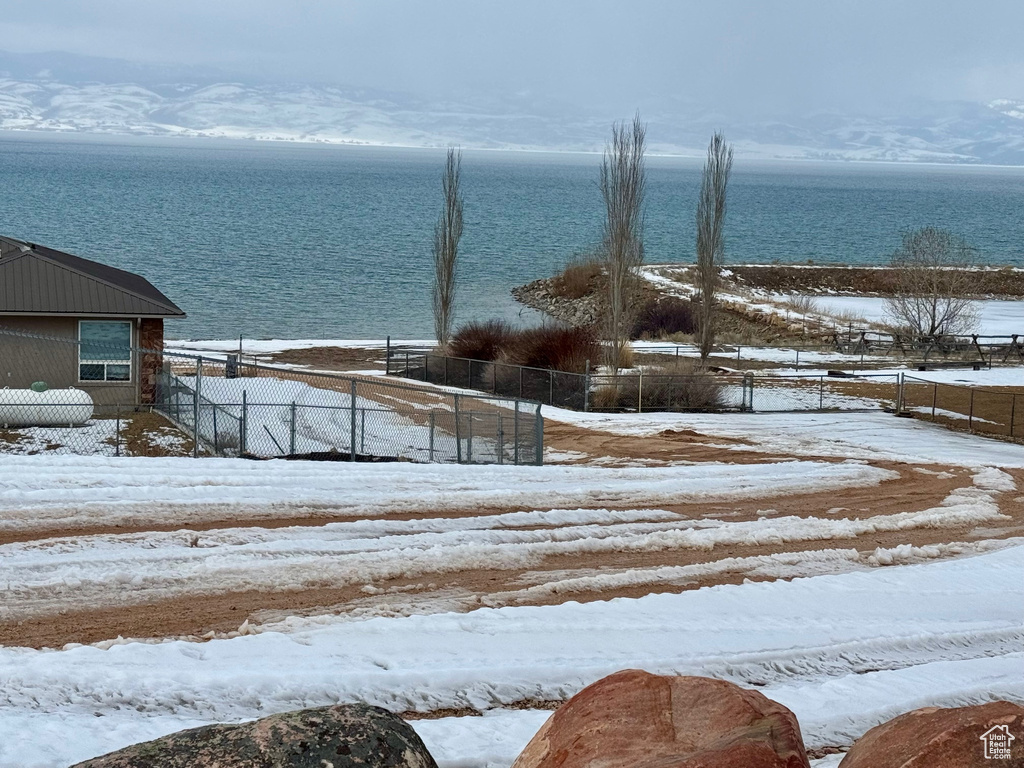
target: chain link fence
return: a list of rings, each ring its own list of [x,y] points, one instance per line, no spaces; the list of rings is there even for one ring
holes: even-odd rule
[[[748,375],[750,390],[749,398],[750,410],[756,412],[847,411],[896,410],[899,390],[899,377],[895,374],[881,374],[859,373],[855,375],[835,372],[827,375]]]
[[[1024,437],[1024,392],[941,383],[903,375],[900,399],[900,412],[919,416],[955,429],[964,429],[994,436],[1015,438]]]
[[[0,394],[0,452],[46,454],[238,456],[256,458],[288,457],[327,460],[542,464],[544,427],[539,404],[523,399],[467,395],[396,383],[382,378],[312,373],[296,369],[241,363],[235,358],[217,359],[156,350],[85,344],[73,339],[0,329],[0,374],[8,379]]]
[[[1024,335],[948,335],[918,338],[885,332],[860,329],[819,335],[810,335],[780,344],[763,344],[719,343],[713,347],[711,355],[714,359],[748,364],[784,365],[793,368],[821,368],[830,362],[860,369],[890,366],[897,361],[911,365],[975,365],[985,367],[1000,365],[1019,365],[1024,363]],[[681,359],[696,357],[699,353],[695,344],[639,342],[635,351],[642,354]]]
[[[656,411],[721,412],[733,411],[778,412],[894,409],[898,398],[898,376],[894,374],[756,376],[752,373],[622,373],[614,375],[593,372],[581,374],[443,356],[419,351],[395,349],[388,352],[386,366],[388,374],[444,386],[478,390],[506,397],[527,397],[547,405],[580,411],[635,412]]]

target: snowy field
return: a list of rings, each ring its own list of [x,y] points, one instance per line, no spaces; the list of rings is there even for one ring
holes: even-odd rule
[[[535,702],[563,700],[594,680],[623,668],[719,677],[758,689],[796,712],[808,747],[847,746],[867,729],[908,709],[1024,699],[1024,523],[1019,514],[1024,448],[877,412],[809,414],[587,414],[544,408],[552,422],[549,459],[579,463],[538,467],[325,463],[223,459],[12,456],[0,458],[0,628],[11,640],[0,646],[0,766],[56,768],[143,740],[206,723],[240,721],[298,708],[361,700],[400,712],[470,709],[481,715],[412,721],[442,768],[506,768],[548,716]],[[184,629],[134,635],[134,611],[165,604],[174,627],[177,612],[240,608],[207,634]],[[618,440],[678,444],[680,452],[651,467],[601,467],[608,456],[584,453],[589,434],[610,451]],[[44,624],[54,638],[106,621],[112,629],[99,642],[16,641]],[[247,595],[310,595],[322,589],[327,597],[293,608],[285,602],[246,603]],[[833,768],[839,757],[815,761],[816,768]]]
[[[263,463],[237,459],[113,458],[60,456],[52,457],[5,457],[0,463],[0,533],[94,526],[182,524],[224,519],[226,513],[251,519],[301,517],[323,506],[342,513],[346,517],[376,517],[422,509],[468,511],[482,507],[517,506],[525,509],[617,504],[642,506],[650,504],[748,498],[876,484],[889,477],[888,471],[856,462],[831,463],[808,461],[767,462],[756,466],[725,464],[620,469],[579,466],[531,467],[406,464],[326,463],[276,460]]]
[[[974,302],[979,314],[979,321],[977,331],[980,335],[997,336],[1024,335],[1024,301],[1016,300],[980,300]],[[861,318],[874,326],[885,323],[885,299],[881,297],[861,296],[837,296],[816,294],[811,297],[819,310],[828,314]],[[784,301],[791,297],[782,295],[772,295],[773,300]]]
[[[631,414],[628,419],[609,414],[577,412],[545,407],[545,418],[628,436],[644,437],[656,435],[666,430],[693,430],[709,436],[745,441],[741,444],[724,444],[724,450],[754,450],[772,454],[786,453],[796,456],[824,456],[862,460],[879,459],[926,464],[934,463],[970,467],[1024,468],[1024,446],[950,431],[930,423],[898,418],[883,412],[846,413],[744,414],[653,413]]]
[[[387,339],[367,339],[363,340],[341,339],[213,339],[209,340],[167,340],[166,345],[167,350],[184,354],[220,357],[241,352],[243,356],[263,356],[290,350],[324,347],[335,347],[345,349],[378,349],[385,352],[388,344]],[[392,339],[390,343],[393,347],[432,348],[437,346],[436,339]]]
[[[808,748],[848,743],[874,725],[907,710],[927,705],[958,706],[1002,699],[1024,701],[1024,580],[1024,540],[1011,540],[1003,549],[959,560],[786,582],[754,583],[629,600],[539,607],[481,609],[466,615],[441,614],[340,623],[205,643],[121,644],[46,652],[10,648],[0,650],[0,679],[5,680],[5,696],[0,705],[0,764],[12,766],[61,766],[140,740],[207,722],[236,721],[291,709],[359,699],[398,711],[466,707],[486,711],[527,699],[562,699],[610,672],[634,666],[661,673],[712,675],[754,687],[791,708],[799,718]],[[507,766],[547,713],[503,711],[492,715],[415,723],[442,766]]]

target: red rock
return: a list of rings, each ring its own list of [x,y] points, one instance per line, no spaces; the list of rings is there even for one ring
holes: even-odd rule
[[[796,717],[787,708],[755,691],[743,689],[729,682],[699,677],[658,676],[637,670],[626,670],[605,678],[584,689],[558,709],[518,757],[512,768],[809,768]]]
[[[958,708],[923,708],[903,714],[870,730],[857,740],[840,764],[841,768],[1024,768],[1024,708],[1009,702],[1001,701],[983,705]],[[1006,734],[1015,738],[1008,742],[1010,756],[1007,760],[993,753],[1000,744],[1007,744]],[[992,755],[986,758],[986,741],[981,737],[988,733]]]

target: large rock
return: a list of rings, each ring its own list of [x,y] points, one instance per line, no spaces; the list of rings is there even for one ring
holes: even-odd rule
[[[787,708],[757,693],[724,681],[698,677],[659,676],[636,670],[627,670],[607,677],[582,690],[554,713],[513,764],[513,768],[805,768],[809,767],[796,717]]]
[[[915,710],[899,716],[870,730],[857,740],[840,764],[840,768],[1008,768],[1024,768],[1024,708],[1009,702],[1001,701],[983,705],[958,708],[927,708]],[[1004,745],[1008,748],[1009,759],[996,752]],[[986,758],[986,741],[990,755]]]
[[[343,705],[286,713],[239,725],[214,725],[184,731],[80,763],[72,768],[351,768],[438,768],[419,737],[406,722],[384,709],[360,705]]]

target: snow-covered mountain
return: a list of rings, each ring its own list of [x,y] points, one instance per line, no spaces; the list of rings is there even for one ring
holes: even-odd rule
[[[610,122],[617,117],[548,101],[520,97],[440,103],[405,94],[323,85],[232,81],[222,73],[184,67],[168,68],[62,54],[13,55],[0,52],[0,129],[175,136],[189,136],[413,146],[442,146],[455,143],[465,147],[599,151],[606,139]],[[905,107],[902,114],[870,116],[824,113],[769,119],[744,119],[698,109],[683,103],[641,103],[651,147],[656,152],[701,155],[711,132],[723,129],[739,154],[746,157],[1024,165],[1024,102],[1000,100],[987,104],[960,102],[926,103]]]

